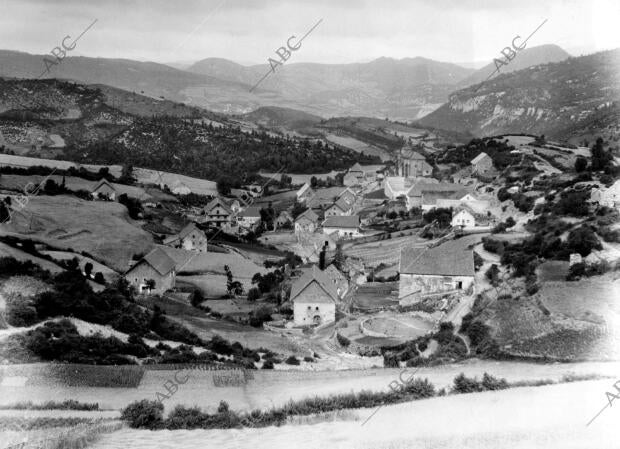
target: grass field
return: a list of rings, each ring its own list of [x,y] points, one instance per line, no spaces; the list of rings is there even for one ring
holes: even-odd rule
[[[47,243],[56,248],[70,249],[76,252],[85,251],[115,270],[124,272],[128,267],[128,263],[134,254],[147,252],[153,245],[151,235],[139,228],[140,223],[130,219],[124,206],[116,202],[84,201],[71,196],[59,195],[60,196],[30,197],[27,206],[21,212],[14,214],[11,223],[0,227],[0,234],[18,233],[23,237]]]
[[[292,440],[298,449],[313,449],[319,447],[345,449],[406,449],[418,447],[436,448],[485,449],[495,448],[512,449],[538,448],[543,449],[567,448],[576,449],[618,447],[617,429],[618,409],[608,409],[588,428],[585,424],[606,402],[604,391],[609,388],[610,380],[599,380],[541,387],[529,387],[489,392],[442,397],[382,407],[368,422],[364,423],[377,409],[361,409],[353,411],[354,417],[346,416],[340,419],[326,419],[295,425],[252,429],[169,431],[124,430],[107,435],[94,445],[94,449],[141,449],[172,446],[193,449],[203,448],[205,441],[217,448],[247,448],[265,449],[290,447]]]

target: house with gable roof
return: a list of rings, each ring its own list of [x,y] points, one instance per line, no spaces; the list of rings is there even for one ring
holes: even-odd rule
[[[91,196],[95,199],[110,200],[114,201],[116,198],[116,190],[109,181],[103,178],[94,187],[91,192]]]
[[[312,209],[308,209],[298,216],[295,220],[294,228],[295,230],[295,234],[310,233],[314,232],[318,226],[319,217]]]
[[[419,301],[424,295],[458,290],[467,291],[475,286],[473,249],[467,247],[468,240],[464,239],[458,239],[448,241],[438,246],[432,247],[406,247],[401,250],[399,266],[399,300],[401,305],[408,305]]]
[[[472,174],[485,174],[493,170],[493,162],[491,157],[483,152],[479,154],[470,162],[472,166]]]
[[[290,300],[293,304],[294,320],[295,325],[301,326],[306,325],[319,325],[332,322],[335,322],[336,304],[339,298],[336,286],[327,274],[319,269],[315,264],[311,268],[306,269],[303,273],[292,285],[291,289]]]
[[[323,232],[325,234],[331,235],[333,234],[341,238],[351,238],[360,236],[360,221],[359,216],[355,215],[350,216],[330,216],[326,218],[322,224]]]
[[[125,272],[124,277],[139,293],[154,294],[162,294],[166,291],[174,288],[176,280],[176,262],[160,248],[155,248],[146,255]],[[155,285],[148,285],[152,280]]]
[[[399,176],[407,178],[428,177],[432,176],[433,167],[427,163],[425,157],[415,151],[411,151],[406,157],[401,154],[397,163],[398,167],[397,168]]]
[[[352,205],[347,202],[343,197],[339,197],[334,203],[325,210],[325,217],[334,216],[340,216],[351,215],[352,209]]]
[[[359,163],[355,163],[347,172],[344,176],[343,181],[344,186],[355,186],[360,185],[364,182],[365,178],[365,172]]]
[[[315,196],[315,193],[311,187],[309,183],[305,183],[296,193],[296,198],[298,202],[303,203],[312,198]]]
[[[206,215],[205,222],[210,226],[221,228],[225,228],[231,225],[234,214],[230,207],[220,198],[216,197],[206,205],[204,210]]]
[[[164,245],[176,248],[181,248],[186,250],[202,252],[207,252],[208,248],[207,238],[204,233],[204,232],[197,228],[194,223],[190,223],[181,230],[178,234],[167,237],[163,242]]]

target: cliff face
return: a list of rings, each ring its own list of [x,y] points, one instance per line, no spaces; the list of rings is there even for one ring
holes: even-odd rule
[[[457,131],[469,131],[476,135],[489,135],[516,132],[553,135],[570,132],[587,122],[596,127],[595,117],[600,117],[603,122],[606,115],[616,115],[620,102],[620,49],[569,59],[561,62],[541,65],[508,74],[503,74],[483,83],[460,90],[450,95],[447,103],[419,121],[422,125]]]

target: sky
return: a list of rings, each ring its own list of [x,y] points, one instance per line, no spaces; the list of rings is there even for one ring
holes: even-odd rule
[[[482,64],[490,62],[518,35],[523,39],[547,19],[543,26],[529,39],[528,46],[556,43],[574,56],[620,47],[620,0],[364,0],[21,0],[0,0],[0,49],[15,50],[36,54],[47,54],[67,36],[75,37],[95,22],[67,55],[113,58],[123,58],[164,63],[177,62],[192,62],[210,57],[224,58],[243,64],[264,64],[293,35],[292,45],[319,21],[319,25],[307,36],[298,50],[292,52],[288,62],[312,62],[336,64],[368,61],[381,57],[403,58],[420,56],[445,62]]]

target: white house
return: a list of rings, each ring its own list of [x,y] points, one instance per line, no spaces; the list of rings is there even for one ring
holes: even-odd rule
[[[95,186],[92,190],[91,194],[94,199],[105,199],[114,201],[116,198],[116,189],[105,179],[101,179]]]
[[[451,221],[451,227],[474,227],[476,224],[475,217],[468,210],[464,209],[456,210]]]
[[[237,220],[240,226],[248,229],[252,229],[260,223],[261,219],[260,211],[260,207],[256,206],[251,206],[239,213]]]
[[[604,188],[596,189],[591,192],[591,201],[597,203],[602,206],[620,209],[620,180],[618,180],[608,188]]]
[[[323,233],[328,235],[337,234],[338,237],[343,238],[351,238],[361,236],[359,229],[360,223],[359,216],[354,215],[352,216],[330,216],[325,219],[322,225]]]
[[[323,272],[315,265],[303,272],[301,277],[294,282],[291,288],[290,300],[293,304],[294,320],[295,325],[301,326],[306,325],[319,325],[335,321],[336,303],[339,299],[336,286],[326,273]]]

